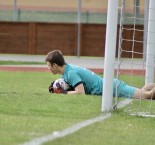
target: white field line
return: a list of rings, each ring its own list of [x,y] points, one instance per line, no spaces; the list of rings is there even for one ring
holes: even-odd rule
[[[103,114],[97,117],[90,119],[84,121],[76,124],[70,127],[60,131],[55,131],[51,134],[41,137],[35,138],[21,145],[41,145],[46,142],[51,141],[55,139],[63,137],[71,134],[81,129],[94,123],[102,121],[111,117],[111,113],[105,113],[107,114]],[[122,101],[119,105],[118,103],[118,108],[124,107],[125,106],[130,103],[129,99],[124,100],[126,101]]]
[[[138,113],[131,113],[130,115],[134,116],[138,116],[145,117],[155,118],[155,115],[147,114],[143,113],[145,112],[140,112]]]
[[[126,99],[122,101],[117,104],[117,108],[122,108],[127,105],[131,103],[132,101],[132,99]]]
[[[82,122],[76,124],[68,128],[61,131],[54,131],[53,133],[46,136],[41,137],[32,139],[32,140],[22,145],[40,145],[46,142],[51,141],[57,138],[63,137],[67,135],[71,134],[81,129],[82,128],[83,128],[96,122],[98,122],[106,119],[110,117],[111,117],[111,113],[108,113],[94,118],[92,119],[86,120]]]
[[[144,112],[138,112],[136,113],[130,113],[131,116],[137,116],[146,117],[155,118],[155,114],[148,114]],[[119,103],[118,104],[118,108],[120,108],[124,106],[125,103],[126,105],[132,102],[132,99],[127,99]]]

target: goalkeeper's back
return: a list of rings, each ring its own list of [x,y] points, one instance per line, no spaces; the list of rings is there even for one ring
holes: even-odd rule
[[[88,69],[73,65],[74,64],[66,64],[66,66],[64,74],[62,76],[66,82],[68,82],[71,86],[75,87],[81,83],[83,83],[85,91],[86,94],[99,95],[103,94],[102,93],[103,79],[104,78],[102,78],[93,72],[89,70]]]

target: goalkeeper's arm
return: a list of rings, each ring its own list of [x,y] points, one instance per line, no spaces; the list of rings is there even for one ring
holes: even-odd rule
[[[66,93],[68,94],[85,94],[85,90],[83,84],[82,83],[78,85],[73,89],[75,90],[69,91]]]

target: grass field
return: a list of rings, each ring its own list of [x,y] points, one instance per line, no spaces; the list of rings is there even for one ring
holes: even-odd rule
[[[46,62],[27,62],[13,61],[1,61],[0,59],[0,65],[46,65]]]
[[[36,137],[44,136],[50,134],[54,131],[61,130],[81,121],[97,116],[101,114],[100,107],[101,109],[101,97],[96,96],[76,95],[68,96],[70,95],[65,95],[49,94],[47,89],[51,81],[55,79],[60,76],[51,76],[51,74],[43,72],[0,72],[0,145],[18,145],[30,140]],[[51,142],[45,143],[45,145],[102,145],[125,145],[153,145],[155,141],[154,135],[154,131],[155,127],[154,118],[146,118],[140,117],[130,116],[123,110],[125,109],[122,109],[112,112],[112,117],[102,122],[96,123],[92,125],[82,129],[74,134],[61,138],[55,140]],[[151,106],[155,106],[153,101]],[[155,107],[152,107],[152,110],[155,110]],[[144,100],[144,105],[146,102]]]

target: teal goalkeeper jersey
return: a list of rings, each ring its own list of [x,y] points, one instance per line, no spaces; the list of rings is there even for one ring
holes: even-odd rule
[[[81,67],[70,64],[66,64],[66,66],[64,74],[62,76],[63,79],[70,85],[74,88],[80,84],[83,84],[84,86],[85,92],[86,94],[97,95],[102,95],[102,90],[104,81],[105,80],[93,72],[85,68],[81,68]],[[124,97],[129,98],[133,97],[134,93],[136,89],[137,88],[128,85],[124,82],[120,80],[116,79],[114,79],[113,84],[113,96],[117,95],[116,94],[121,97]],[[117,87],[117,92],[116,90]]]
[[[102,94],[103,78],[102,78],[93,72],[85,68],[81,68],[81,67],[70,64],[66,64],[66,66],[64,74],[62,76],[63,79],[70,85],[74,88],[80,84],[82,83],[84,85],[85,93],[88,94],[96,95],[100,95]]]

